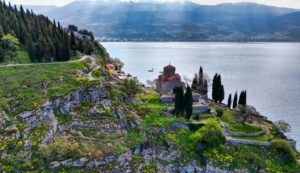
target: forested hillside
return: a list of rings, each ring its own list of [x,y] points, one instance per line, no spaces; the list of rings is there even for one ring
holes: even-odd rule
[[[101,49],[97,43],[95,42],[92,33],[86,32],[91,39],[87,41],[86,39],[74,36],[73,31],[63,29],[59,22],[51,21],[46,17],[42,15],[37,15],[27,9],[25,9],[21,6],[19,7],[8,4],[0,0],[0,62],[9,63],[18,63],[41,62],[64,61],[68,60],[77,53],[80,52],[87,54],[92,53],[97,47]]]

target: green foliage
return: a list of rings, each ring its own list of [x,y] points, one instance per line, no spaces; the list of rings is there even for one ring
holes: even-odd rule
[[[14,67],[4,67],[0,69],[0,95],[1,99],[0,104],[0,110],[8,110],[10,105],[14,104],[15,106],[13,110],[7,111],[12,114],[16,114],[20,112],[28,110],[32,110],[36,108],[42,104],[50,98],[55,98],[63,96],[80,87],[82,82],[77,80],[74,76],[78,70],[86,68],[85,64],[81,62],[75,62],[73,63],[65,63],[51,64],[35,65],[23,67],[24,66]],[[39,85],[43,83],[50,83],[46,88],[42,87],[36,87],[33,85]]]
[[[223,130],[220,124],[221,123],[214,119],[207,120],[205,126],[199,129],[195,135],[194,138],[198,139],[201,145],[202,145],[206,148],[215,147],[220,145],[225,144],[225,138],[223,134]]]
[[[232,95],[230,93],[228,100],[227,105],[229,109],[231,109],[232,101]]]
[[[132,96],[136,94],[140,91],[140,87],[138,85],[138,80],[136,79],[125,79],[122,84],[123,88],[122,86],[122,91],[130,96]]]
[[[297,159],[296,155],[296,151],[290,146],[290,144],[283,140],[277,140],[279,141],[274,141],[272,146],[271,148],[276,154],[276,156],[282,164],[284,164],[295,163]]]
[[[101,72],[99,70],[95,70],[92,72],[92,76],[95,78],[97,78],[101,77]]]
[[[216,107],[215,111],[216,111],[218,117],[222,117],[224,113],[224,110],[222,108]]]
[[[32,62],[41,62],[64,61],[69,60],[72,55],[71,49],[74,53],[77,51],[87,54],[93,54],[91,53],[100,54],[104,58],[108,57],[107,53],[99,43],[95,42],[93,33],[83,30],[79,31],[82,37],[76,36],[72,32],[69,37],[69,32],[63,29],[60,23],[51,22],[48,17],[41,15],[37,15],[28,10],[25,11],[21,5],[19,9],[6,5],[5,1],[0,1],[0,25],[1,29],[0,40],[4,34],[5,35],[0,42],[0,63],[4,59],[2,55],[6,51],[16,52],[18,46],[19,47],[26,49]],[[91,39],[86,39],[87,35],[91,37]],[[14,57],[13,55],[9,55],[9,57]]]
[[[262,131],[262,128],[260,127],[248,124],[240,124],[242,123],[237,124],[233,124],[229,123],[228,125],[229,125],[228,129],[235,132],[250,133],[256,133]]]
[[[233,107],[234,110],[236,108],[238,103],[238,100],[237,91],[234,96]]]
[[[193,98],[192,91],[190,87],[191,86],[188,86],[184,97],[185,107],[185,111],[187,120],[190,120],[191,117],[193,112]]]
[[[212,97],[215,102],[217,102],[222,103],[222,102],[224,99],[225,94],[224,90],[224,86],[222,84],[221,75],[217,74],[216,73],[213,80],[212,91]]]
[[[60,114],[62,115],[58,115],[57,118],[58,124],[64,124],[69,122],[72,121],[72,115],[68,114]]]
[[[77,158],[80,154],[79,144],[75,142],[76,143],[74,143],[63,137],[57,138],[54,142],[48,145],[40,145],[37,152],[40,157],[44,159],[48,162],[62,158]]]
[[[239,103],[237,104],[245,106],[247,105],[247,92],[246,91],[242,91],[239,98]]]
[[[177,87],[175,90],[175,113],[178,115],[183,114],[183,113],[185,109],[184,93],[183,88],[181,87]]]

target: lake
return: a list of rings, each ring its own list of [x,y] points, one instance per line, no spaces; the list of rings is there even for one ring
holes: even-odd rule
[[[217,43],[195,42],[109,42],[103,43],[112,57],[119,57],[125,64],[124,71],[138,77],[141,82],[146,83],[146,81],[155,79],[164,66],[170,63],[176,67],[178,73],[182,76],[193,78],[194,74],[199,71],[199,67],[203,66],[205,73],[212,79],[215,73],[221,74],[226,96],[236,91],[247,90],[248,98],[248,104],[256,107],[258,111],[273,121],[280,120],[285,120],[292,126],[292,130],[288,135],[297,141],[297,149],[300,149],[300,72],[300,43]],[[147,71],[152,68],[154,68],[153,74]],[[223,102],[227,102],[227,97]]]

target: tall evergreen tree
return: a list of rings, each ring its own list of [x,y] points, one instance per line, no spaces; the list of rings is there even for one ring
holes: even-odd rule
[[[242,91],[240,95],[239,102],[240,105],[246,106],[247,102],[247,95],[246,91]]]
[[[237,106],[238,102],[238,96],[237,91],[234,96],[233,107],[234,110]]]
[[[231,110],[232,100],[232,95],[230,94],[229,96],[227,105],[229,109],[230,108]]]
[[[212,93],[212,97],[215,102],[220,102],[221,104],[224,99],[225,95],[224,87],[222,83],[221,76],[222,75],[216,74],[215,75],[213,80]]]
[[[76,46],[76,39],[74,33],[75,32],[71,32],[71,48],[74,52],[75,51],[77,47]]]
[[[215,102],[219,101],[218,100],[218,92],[219,88],[218,79],[218,74],[215,74],[214,79],[213,77],[212,92],[212,97]]]
[[[184,110],[184,92],[182,87],[177,87],[175,90],[175,110],[176,114],[183,114]]]
[[[188,86],[186,91],[184,99],[185,103],[185,111],[187,120],[190,120],[191,117],[193,112],[193,99],[192,90],[190,86]]]

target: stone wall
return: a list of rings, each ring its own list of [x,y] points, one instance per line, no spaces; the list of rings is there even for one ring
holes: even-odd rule
[[[265,134],[265,133],[266,132],[262,131],[255,133],[247,133],[235,132],[228,130],[228,134],[231,136],[235,136],[246,137],[257,137],[262,135]]]
[[[229,138],[227,136],[226,141],[227,143],[233,145],[250,145],[265,146],[270,146],[273,144],[270,142],[264,142],[256,141],[244,140]]]

